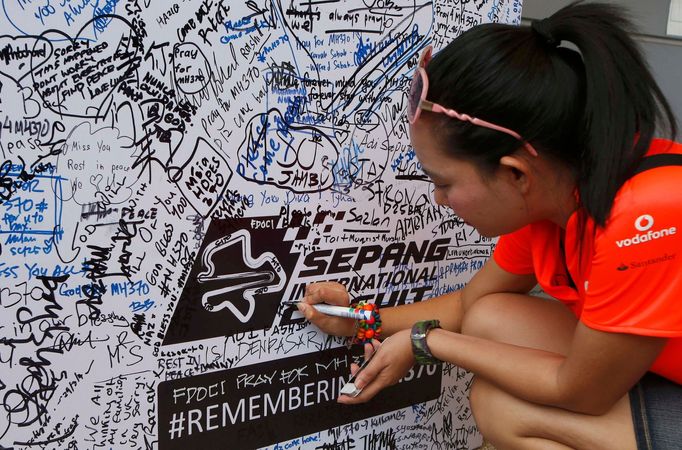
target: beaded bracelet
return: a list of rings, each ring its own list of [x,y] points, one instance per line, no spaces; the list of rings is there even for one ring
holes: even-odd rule
[[[362,319],[357,321],[357,326],[355,335],[353,339],[353,343],[365,344],[371,342],[372,339],[378,339],[381,333],[381,322],[378,305],[362,301],[350,306],[357,311],[363,310],[372,312],[368,319]]]

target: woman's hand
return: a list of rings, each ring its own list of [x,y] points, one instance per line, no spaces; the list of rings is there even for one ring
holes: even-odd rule
[[[318,303],[326,303],[332,305],[349,307],[350,303],[349,295],[346,289],[342,284],[335,282],[319,282],[310,284],[306,287],[305,296],[297,306],[299,310],[305,317],[309,321],[328,334],[339,336],[353,336],[355,331],[355,320],[353,319],[330,316],[322,313],[314,309],[311,305]]]
[[[340,403],[347,404],[354,404],[367,402],[383,389],[396,383],[407,374],[409,370],[415,363],[411,345],[410,330],[406,329],[396,333],[382,342],[380,346],[376,346],[376,340],[373,345],[365,344],[365,357],[368,358],[372,352],[376,352],[373,358],[355,379],[355,386],[364,390],[356,397],[342,395],[336,400]],[[351,370],[354,374],[358,369],[357,365],[352,365]]]

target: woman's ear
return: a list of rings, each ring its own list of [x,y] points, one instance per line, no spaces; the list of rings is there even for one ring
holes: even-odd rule
[[[500,160],[500,174],[503,178],[506,181],[515,187],[521,194],[527,194],[531,186],[531,171],[532,169],[527,159],[516,155],[508,155],[502,157]]]

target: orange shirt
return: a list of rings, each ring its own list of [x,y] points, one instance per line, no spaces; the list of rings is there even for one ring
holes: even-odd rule
[[[641,172],[627,181],[618,192],[606,227],[596,229],[590,218],[582,231],[577,211],[570,217],[566,226],[564,242],[565,262],[560,248],[564,229],[548,221],[534,223],[500,238],[493,256],[498,265],[508,272],[519,274],[534,274],[545,292],[565,303],[585,325],[598,330],[670,338],[650,370],[682,385],[682,232],[679,228],[682,224],[682,166],[664,166]],[[652,143],[647,155],[666,153],[682,153],[682,144],[656,138]]]

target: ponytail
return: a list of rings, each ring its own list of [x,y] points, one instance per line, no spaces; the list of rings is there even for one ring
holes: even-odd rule
[[[599,226],[604,226],[609,216],[612,204],[618,190],[631,175],[648,148],[656,130],[656,123],[665,124],[673,139],[676,133],[676,124],[672,110],[654,79],[636,44],[630,36],[633,31],[632,24],[619,8],[608,4],[583,4],[576,2],[562,9],[543,21],[542,27],[554,40],[570,42],[578,48],[582,57],[585,73],[585,98],[583,124],[584,130],[584,148],[580,161],[578,186],[582,205]]]
[[[502,24],[487,24],[472,28],[435,55],[427,70],[430,83],[429,100],[516,131],[543,155],[559,161],[571,169],[576,177],[582,209],[600,226],[605,226],[617,191],[631,175],[648,148],[658,125],[674,139],[677,128],[672,110],[652,76],[634,40],[630,37],[633,27],[621,8],[609,4],[575,2],[527,28]],[[498,165],[500,158],[517,150],[520,143],[507,135],[460,121],[439,118],[448,147],[454,157],[469,158],[485,171],[492,172]]]

